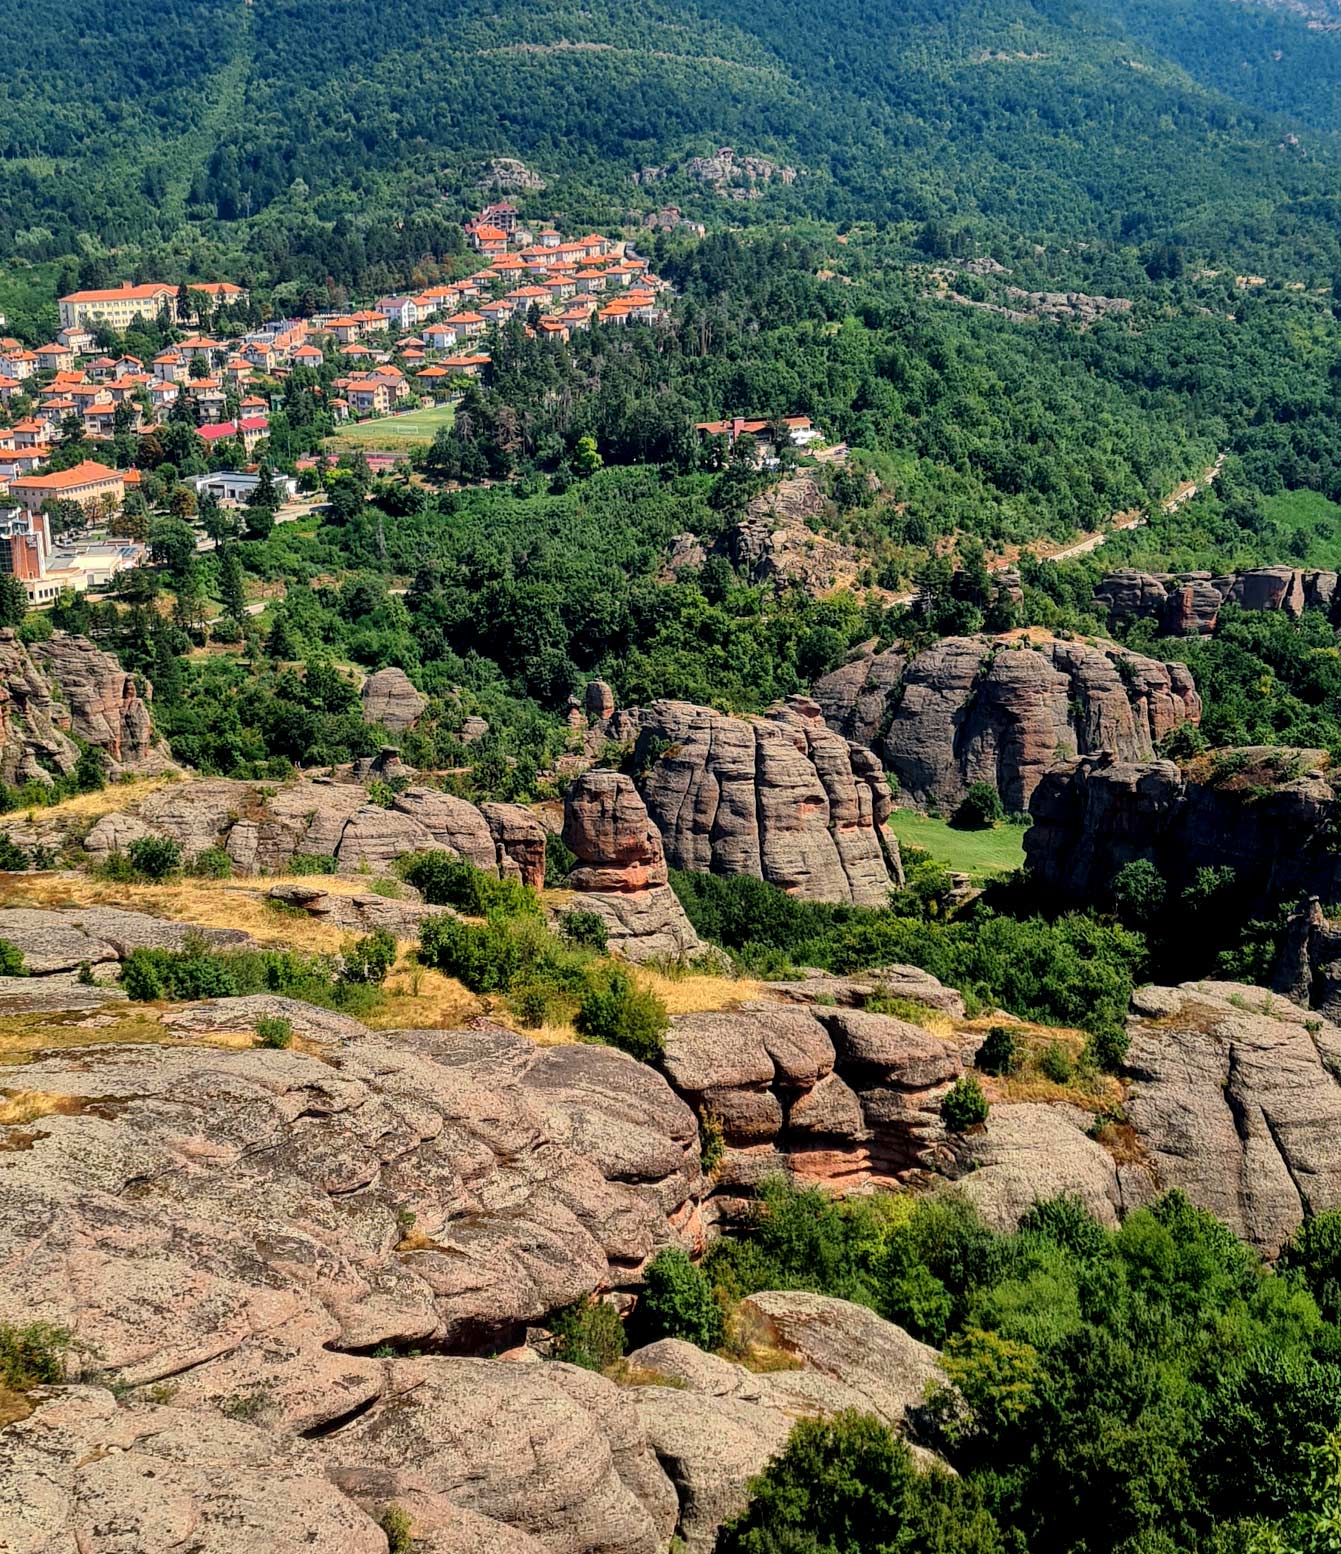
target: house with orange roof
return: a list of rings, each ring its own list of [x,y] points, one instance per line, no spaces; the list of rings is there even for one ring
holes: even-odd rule
[[[144,364],[142,360],[130,354],[125,354],[116,360],[114,375],[119,377],[132,372],[143,372]]]
[[[500,324],[513,315],[514,309],[514,304],[504,298],[483,304],[479,311],[488,323]]]
[[[193,336],[179,343],[176,348],[188,361],[198,359],[211,362],[215,356],[227,352],[229,348],[225,342],[202,336]]]
[[[177,402],[181,392],[180,386],[175,380],[159,379],[152,384],[148,392],[151,404],[157,413],[161,414]]]
[[[62,328],[76,328],[102,324],[121,332],[139,319],[156,319],[165,308],[170,308],[176,295],[175,288],[165,283],[157,282],[138,284],[123,282],[118,287],[77,291],[59,299],[59,320]]]
[[[511,254],[504,254],[495,259],[491,265],[489,275],[490,279],[500,276],[507,278],[523,274],[527,268],[525,262],[521,257]]]
[[[10,497],[28,512],[39,513],[46,502],[57,499],[77,502],[84,507],[111,497],[119,506],[124,497],[125,483],[121,473],[95,461],[83,461],[69,469],[49,474],[28,474],[17,477],[10,484]]]
[[[23,387],[21,382],[17,379],[5,374],[0,374],[0,403],[8,403],[10,399],[21,392]]]
[[[601,271],[586,268],[578,271],[573,278],[576,289],[581,292],[590,294],[603,291],[607,282],[607,276]]]
[[[221,305],[234,306],[244,304],[249,301],[250,294],[247,289],[230,282],[189,283],[187,289],[209,299],[216,307]]]
[[[92,437],[112,437],[116,430],[116,414],[118,406],[108,403],[86,405],[83,412],[83,419],[86,432]],[[131,430],[137,430],[142,418],[137,409],[132,411]]]
[[[38,359],[39,370],[53,372],[72,369],[74,365],[75,355],[69,347],[57,342],[37,347],[34,353]]]
[[[315,369],[321,367],[324,362],[324,354],[319,348],[309,343],[305,342],[294,349],[290,357],[291,363],[297,367],[305,367]]]
[[[500,227],[489,221],[475,227],[470,236],[472,246],[479,252],[492,255],[506,253],[508,242],[508,233]]]
[[[154,377],[164,381],[180,382],[184,380],[187,374],[187,367],[185,359],[179,350],[171,349],[158,354],[151,364]]]
[[[347,345],[357,341],[364,333],[364,325],[358,317],[351,315],[342,315],[331,319],[327,326],[329,331],[340,344]]]
[[[481,312],[466,310],[451,316],[445,321],[448,326],[456,328],[463,337],[472,337],[483,333],[488,322]]]
[[[543,318],[538,325],[542,338],[566,340],[570,337],[568,328],[561,319],[551,318]]]
[[[572,296],[576,291],[576,278],[565,276],[550,279],[543,283],[546,292],[550,299],[556,302]]]
[[[546,250],[558,248],[562,241],[562,237],[558,230],[552,227],[541,228],[537,235],[537,244]]]
[[[492,359],[488,353],[474,353],[447,357],[440,364],[452,374],[479,378]]]
[[[7,347],[0,354],[0,371],[18,380],[23,381],[33,376],[38,371],[38,361],[35,353],[23,348]]]

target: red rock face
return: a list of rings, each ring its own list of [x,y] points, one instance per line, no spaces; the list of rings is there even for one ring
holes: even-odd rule
[[[630,893],[666,885],[668,876],[661,839],[630,777],[611,771],[589,771],[575,781],[566,795],[563,840],[580,861],[568,880],[575,890]]]
[[[1095,588],[1095,602],[1116,619],[1148,618],[1157,621],[1165,635],[1206,635],[1216,630],[1220,607],[1228,602],[1250,611],[1281,610],[1296,618],[1307,608],[1333,609],[1338,591],[1338,574],[1330,571],[1302,570],[1283,566],[1262,568],[1218,577],[1203,573],[1161,577],[1126,569],[1105,576]]]

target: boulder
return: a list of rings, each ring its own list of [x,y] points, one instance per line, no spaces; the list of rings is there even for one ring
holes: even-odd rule
[[[521,805],[506,803],[483,803],[480,809],[494,842],[497,868],[501,876],[519,879],[523,884],[538,890],[544,886],[547,833],[544,826],[532,812]]]
[[[601,1289],[637,1290],[645,1263],[664,1245],[701,1248],[699,1140],[694,1116],[655,1072],[610,1048],[581,1045],[547,1048],[488,1024],[466,1031],[372,1032],[282,1006],[305,1043],[286,1050],[188,1043],[60,1047],[24,1066],[22,1087],[43,1097],[40,1126],[0,1126],[6,1177],[0,1201],[0,1321],[51,1320],[74,1333],[83,1364],[140,1387],[190,1371],[200,1396],[231,1396],[247,1354],[283,1354],[287,1409],[316,1429],[355,1407],[369,1382],[359,1359],[381,1345],[465,1354],[506,1348],[554,1309]],[[271,1005],[228,999],[178,1013],[173,1023],[207,1033],[247,1031]],[[344,1355],[350,1382],[323,1392],[308,1379],[329,1375]]]
[[[1123,1201],[1116,1161],[1103,1147],[1088,1136],[1092,1116],[1069,1105],[1031,1103],[1005,1104],[993,1104],[986,1127],[966,1137],[965,1146],[972,1169],[955,1182],[954,1191],[968,1199],[987,1223],[999,1231],[1013,1230],[1034,1204],[1065,1194],[1079,1197],[1091,1215],[1101,1224],[1115,1228]]]
[[[90,907],[67,910],[12,908],[0,910],[0,937],[15,945],[22,953],[28,974],[41,976],[77,970],[85,961],[93,967],[122,961],[136,948],[182,949],[192,936],[218,947],[250,943],[249,935],[239,930],[203,929],[133,911],[109,907]]]
[[[364,804],[350,818],[343,829],[335,855],[340,871],[345,873],[389,871],[400,856],[434,848],[434,836],[415,819],[399,810],[383,808],[374,804]]]
[[[401,939],[415,937],[425,918],[452,912],[449,907],[432,905],[420,901],[392,898],[372,891],[348,894],[325,888],[319,883],[297,883],[276,884],[267,894],[269,899],[300,910],[335,927],[357,934],[366,934],[382,928]]]
[[[490,875],[498,875],[497,848],[489,822],[477,807],[465,800],[435,789],[416,786],[404,790],[395,796],[392,808],[409,816],[431,836],[434,845],[453,853]]]
[[[853,662],[816,683],[815,699],[830,727],[847,738],[868,745],[911,802],[953,811],[975,781],[995,786],[1008,810],[1025,811],[1036,787],[1050,769],[1079,755],[1104,751],[1128,760],[1150,758],[1156,742],[1184,722],[1199,722],[1201,704],[1185,665],[1158,662],[1105,642],[1067,641],[1034,633],[946,638],[908,660],[899,649],[879,654],[869,644]]]
[[[413,728],[421,716],[427,703],[401,668],[387,667],[370,674],[364,682],[361,692],[361,714],[364,722],[384,728],[394,734],[401,734]]]
[[[613,717],[616,709],[616,703],[613,690],[606,681],[598,679],[588,682],[584,695],[584,705],[587,716],[603,722]]]

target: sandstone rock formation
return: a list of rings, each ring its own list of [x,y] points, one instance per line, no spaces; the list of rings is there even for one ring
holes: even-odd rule
[[[814,703],[798,697],[764,717],[738,718],[687,703],[662,701],[637,712],[616,715],[636,723],[638,734],[632,762],[641,773],[638,789],[663,840],[667,862],[680,869],[761,878],[806,899],[879,905],[902,878],[896,845],[882,841],[881,829],[892,807],[888,787],[876,763],[827,729]]]
[[[1107,902],[1117,869],[1136,859],[1151,859],[1176,891],[1188,883],[1200,867],[1230,866],[1242,889],[1263,900],[1277,900],[1305,893],[1330,901],[1341,895],[1341,858],[1332,845],[1340,812],[1324,751],[1255,747],[1201,756],[1182,769],[1171,761],[1130,761],[1087,757],[1050,771],[1036,790],[1031,807],[1034,823],[1024,837],[1028,869],[1046,886],[1066,901]]]
[[[580,895],[579,909],[595,912],[606,922],[610,947],[633,961],[698,953],[704,948],[669,884],[661,839],[630,777],[611,771],[589,771],[572,783],[565,794],[563,840],[579,861],[565,883]]]
[[[202,779],[164,785],[126,808],[100,818],[84,838],[85,850],[100,858],[144,835],[170,836],[188,858],[214,846],[225,848],[237,873],[282,873],[297,855],[332,857],[341,872],[385,872],[405,853],[436,849],[451,851],[490,874],[512,876],[536,887],[543,882],[546,832],[523,807],[507,804],[476,805],[434,789],[414,785],[396,794],[389,809],[370,803],[365,789],[357,784],[303,779],[278,789],[229,779]]]
[[[401,668],[387,667],[370,674],[364,682],[361,692],[361,708],[363,720],[367,723],[380,726],[397,735],[413,728],[422,714],[427,703]]]
[[[16,785],[31,780],[46,782],[73,771],[79,757],[78,738],[101,752],[111,773],[161,771],[171,767],[171,756],[153,731],[148,705],[150,690],[142,700],[133,679],[114,658],[81,636],[56,631],[48,641],[26,647],[11,628],[0,628],[0,780]]]
[[[95,905],[72,912],[26,908],[0,909],[0,936],[16,946],[23,954],[25,969],[34,976],[76,971],[84,962],[93,967],[118,963],[137,948],[181,949],[192,935],[218,947],[248,943],[248,935],[237,930],[201,929],[128,910]]]
[[[657,1377],[657,1384],[636,1387],[633,1400],[651,1447],[676,1488],[680,1506],[679,1535],[690,1554],[711,1554],[719,1525],[745,1508],[747,1484],[783,1446],[796,1418],[851,1410],[874,1415],[895,1429],[903,1428],[922,1405],[929,1382],[942,1380],[933,1350],[861,1306],[801,1292],[762,1292],[741,1304],[740,1338],[784,1356],[799,1368],[760,1374],[677,1340],[662,1340],[635,1351],[628,1359],[634,1373]]]
[[[1265,989],[1210,982],[1138,991],[1130,1028],[1128,1116],[1148,1156],[1156,1185],[1178,1189],[1270,1256],[1276,1253],[1306,1214],[1341,1206],[1341,1030]]]
[[[1162,664],[1105,642],[1065,641],[1034,632],[945,639],[909,659],[897,648],[879,654],[872,645],[814,686],[815,697],[830,728],[873,751],[912,803],[953,811],[974,781],[995,785],[1008,811],[1025,811],[1038,784],[1049,769],[1078,755],[1106,751],[1129,761],[1151,757],[1155,743],[1182,723],[1200,721],[1200,700],[1185,665]]]
[[[820,1007],[790,1008],[755,1003],[727,1012],[681,1016],[671,1023],[663,1066],[674,1089],[700,1113],[718,1119],[727,1149],[715,1182],[714,1212],[730,1218],[765,1176],[782,1172],[844,1190],[875,1182],[894,1183],[918,1171],[953,1165],[938,1107],[943,1094],[964,1067],[957,1044],[903,1020],[862,1010]]]
[[[1314,895],[1306,898],[1290,916],[1272,980],[1273,988],[1304,1008],[1316,1008],[1333,1023],[1341,1023],[1341,922],[1328,918],[1318,897]]]
[[[1281,610],[1296,618],[1308,607],[1332,613],[1338,601],[1338,573],[1276,566],[1217,576],[1207,573],[1155,575],[1127,568],[1104,576],[1095,589],[1095,602],[1116,620],[1154,619],[1164,633],[1174,635],[1202,635],[1214,632],[1221,606],[1229,602],[1249,611]]]
[[[320,1035],[321,1052],[120,1045],[48,1052],[23,1069],[23,1085],[51,1108],[9,1154],[0,1224],[0,1321],[39,1311],[94,1346],[98,1366],[139,1385],[189,1370],[199,1396],[230,1396],[241,1364],[278,1373],[277,1354],[290,1354],[293,1379],[273,1378],[277,1407],[335,1415],[360,1400],[340,1397],[332,1379],[344,1372],[356,1392],[370,1384],[356,1356],[382,1344],[468,1353],[505,1347],[551,1310],[602,1287],[636,1288],[645,1261],[663,1244],[698,1245],[698,1142],[695,1118],[657,1074],[610,1048],[579,1045],[544,1049],[501,1028],[347,1035],[347,1024]],[[250,1000],[208,1004],[224,1027],[248,1031],[258,1011]]]

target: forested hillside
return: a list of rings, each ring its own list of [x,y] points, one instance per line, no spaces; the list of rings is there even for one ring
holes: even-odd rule
[[[581,221],[666,197],[721,212],[713,190],[681,172],[683,158],[726,144],[797,168],[796,181],[771,180],[729,210],[735,221],[803,212],[840,222],[953,219],[1042,238],[1063,235],[1137,243],[1181,236],[1195,252],[1262,268],[1273,258],[1337,267],[1331,130],[1337,130],[1336,35],[1308,32],[1299,19],[1241,7],[1149,7],[1132,0],[1069,4],[831,4],[818,9],[776,0],[742,11],[718,0],[642,5],[561,1],[494,7],[477,0],[254,0],[157,1],[113,11],[92,1],[37,12],[2,0],[0,30],[13,41],[0,115],[0,254],[43,261],[131,243],[189,258],[188,237],[242,251],[260,277],[333,268],[316,236],[338,219],[361,237],[389,214],[408,221],[407,256],[451,247],[455,222],[488,157],[517,155],[549,180],[551,198]],[[1288,78],[1266,65],[1290,35]],[[641,192],[633,176],[648,165],[669,173]],[[1288,142],[1293,117],[1312,126],[1303,145]]]

